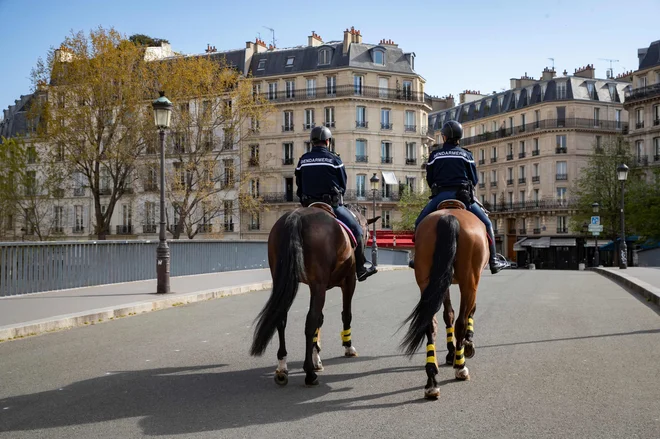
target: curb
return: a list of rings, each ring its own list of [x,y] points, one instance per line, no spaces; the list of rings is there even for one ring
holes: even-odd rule
[[[15,340],[77,327],[87,326],[126,317],[188,304],[253,292],[267,290],[272,288],[272,281],[230,287],[210,289],[192,293],[176,295],[151,301],[144,301],[64,315],[8,326],[0,327],[0,342]],[[411,270],[406,266],[385,266],[379,268],[379,272],[404,270]]]
[[[606,269],[593,267],[592,270],[597,272],[602,275],[613,280],[618,283],[630,289],[643,296],[647,301],[652,303],[657,306],[660,306],[660,289],[655,287],[632,276]]]

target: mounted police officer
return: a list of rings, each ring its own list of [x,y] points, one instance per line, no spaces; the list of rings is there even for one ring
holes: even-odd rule
[[[331,153],[328,148],[332,135],[330,130],[324,126],[313,127],[310,136],[310,140],[312,144],[312,149],[301,157],[295,171],[297,190],[297,195],[304,207],[314,202],[323,202],[331,205],[338,219],[348,226],[353,233],[357,241],[355,252],[356,262],[356,272],[358,281],[363,281],[368,277],[376,273],[377,269],[372,265],[365,267],[363,231],[355,216],[343,205],[342,198],[346,190],[347,177],[344,165],[338,155]]]
[[[493,229],[490,220],[481,206],[474,200],[473,193],[474,187],[478,182],[478,178],[474,159],[471,153],[459,146],[459,142],[463,135],[463,128],[459,122],[451,120],[442,125],[441,134],[443,142],[442,147],[434,150],[428,159],[426,180],[432,190],[431,200],[419,215],[415,223],[415,229],[425,217],[436,210],[439,203],[448,199],[457,199],[465,203],[466,207],[485,224],[488,235],[490,251],[489,265],[491,273],[495,274],[504,268],[504,264],[495,258],[496,250]],[[412,260],[410,266],[415,266]]]

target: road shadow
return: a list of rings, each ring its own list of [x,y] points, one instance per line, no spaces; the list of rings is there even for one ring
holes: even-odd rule
[[[288,387],[278,387],[273,381],[273,367],[236,371],[216,371],[228,366],[223,364],[189,367],[179,367],[115,372],[108,375],[77,382],[63,388],[0,400],[0,432],[14,432],[72,426],[140,417],[139,425],[143,434],[153,436],[197,433],[256,425],[295,421],[326,412],[350,410],[365,410],[390,408],[420,402],[417,398],[401,402],[364,404],[369,401],[415,391],[421,396],[425,380],[423,366],[394,367],[354,373],[320,375],[321,384],[314,388],[305,388],[301,363],[289,363],[291,374]],[[389,374],[404,373],[416,370],[420,375],[414,387],[354,397],[341,398],[342,392],[351,391],[353,387],[333,388],[329,385],[372,376],[383,379]],[[324,359],[326,367],[345,361],[355,362],[378,360],[373,357],[359,357],[355,359]],[[328,394],[335,394],[329,399],[317,400]],[[446,380],[440,384],[445,385],[454,380]]]

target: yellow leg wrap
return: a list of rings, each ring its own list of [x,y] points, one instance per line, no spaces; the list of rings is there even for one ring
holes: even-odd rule
[[[351,341],[351,329],[349,329],[347,330],[341,331],[341,334],[342,342],[347,342]]]
[[[473,324],[474,324],[473,318],[469,317],[468,320],[467,331],[471,331],[474,332]]]
[[[436,364],[435,350],[435,346],[432,344],[428,344],[426,347],[427,355],[426,359],[426,363],[431,363]]]
[[[452,327],[450,328],[446,328],[447,337],[446,338],[447,343],[449,343],[453,342],[454,332],[454,328]]]
[[[464,365],[465,361],[464,354],[464,348],[461,348],[455,352],[454,363],[454,365],[459,366],[460,366]]]
[[[317,328],[317,329],[313,338],[313,343],[321,344],[319,342],[320,332],[320,328]]]

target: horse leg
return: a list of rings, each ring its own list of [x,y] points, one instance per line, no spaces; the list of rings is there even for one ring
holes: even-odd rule
[[[342,286],[342,299],[343,305],[342,316],[343,330],[341,333],[342,345],[345,349],[345,357],[357,357],[358,355],[356,348],[352,345],[351,334],[352,308],[352,298],[355,290],[356,282],[355,276],[348,276],[345,280]]]
[[[456,338],[456,349],[454,358],[455,378],[461,380],[470,380],[469,371],[465,364],[464,345],[468,323],[468,318],[475,306],[476,300],[476,287],[460,284],[461,295],[460,312],[455,326]]]
[[[314,346],[314,336],[320,326],[326,293],[326,289],[325,285],[314,284],[310,286],[311,295],[310,300],[310,308],[308,312],[305,324],[306,352],[303,368],[306,373],[305,382],[306,386],[315,386],[319,384],[312,359]]]
[[[445,323],[446,329],[446,340],[448,353],[446,357],[446,364],[452,365],[454,361],[455,350],[454,339],[454,310],[451,303],[450,293],[448,289],[444,300],[443,311],[443,318]]]
[[[465,355],[466,358],[472,358],[475,353],[475,347],[474,343],[472,339],[474,335],[474,319],[473,317],[476,310],[476,304],[472,310],[468,317],[468,321],[467,323],[465,339],[464,343]]]
[[[281,323],[277,326],[279,341],[279,348],[277,354],[278,362],[278,366],[275,372],[274,381],[279,385],[286,385],[288,382],[288,378],[287,355],[285,339],[285,330],[287,322],[287,316],[285,316]]]
[[[312,353],[312,361],[314,366],[314,370],[318,372],[324,370],[324,369],[320,355],[321,349],[320,335],[320,331],[324,321],[324,316],[321,312],[320,318],[320,322],[318,327],[313,338],[314,347]]]
[[[426,361],[425,368],[427,375],[427,383],[425,387],[425,398],[430,399],[436,399],[439,397],[440,391],[436,377],[439,371],[436,358],[435,344],[434,346],[437,330],[437,320],[434,316],[433,323],[428,327],[427,332]]]

